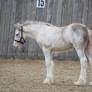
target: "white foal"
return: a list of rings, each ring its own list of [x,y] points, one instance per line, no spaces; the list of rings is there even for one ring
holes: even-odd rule
[[[14,44],[13,44],[15,48],[20,48],[20,44],[24,44],[25,42],[25,38],[28,37],[33,39],[36,40],[40,47],[42,48],[45,58],[46,65],[47,71],[46,80],[45,78],[44,83],[49,83],[47,84],[53,83],[54,78],[53,71],[54,63],[53,65],[52,53],[56,51],[63,51],[68,50],[74,48],[75,48],[76,51],[78,55],[80,60],[81,68],[79,78],[77,82],[74,82],[75,85],[81,85],[86,84],[86,77],[87,61],[87,56],[92,66],[92,48],[91,40],[92,36],[92,32],[84,25],[78,23],[74,23],[64,27],[57,27],[48,23],[36,22],[32,22],[28,21],[30,22],[26,22],[23,24],[16,24],[16,28]],[[90,85],[92,84],[91,82]]]

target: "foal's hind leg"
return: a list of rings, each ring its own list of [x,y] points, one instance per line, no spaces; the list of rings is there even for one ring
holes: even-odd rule
[[[89,61],[91,66],[91,72],[92,70],[92,55],[90,56],[88,56]],[[90,84],[88,85],[92,85],[92,81],[88,83]]]
[[[52,58],[52,54],[50,50],[51,49],[45,48],[43,48],[43,52],[45,57],[45,61],[47,70],[46,80],[45,78],[44,83],[49,83],[47,84],[53,83],[53,66],[54,66]]]
[[[79,48],[75,47],[76,50],[80,60],[81,68],[79,78],[77,82],[74,82],[75,85],[82,85],[86,84],[86,76],[87,62],[87,58],[85,54],[85,48],[81,47],[77,47]]]
[[[91,69],[92,72],[92,50],[88,49],[87,54],[88,59],[90,63]],[[88,85],[92,85],[92,81],[88,83],[90,84]]]

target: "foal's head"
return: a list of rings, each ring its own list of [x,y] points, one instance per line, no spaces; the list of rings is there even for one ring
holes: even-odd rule
[[[14,40],[13,46],[16,48],[20,48],[22,43],[23,45],[25,42],[25,37],[23,27],[23,25],[18,23],[16,24],[15,25],[15,29],[16,27]]]

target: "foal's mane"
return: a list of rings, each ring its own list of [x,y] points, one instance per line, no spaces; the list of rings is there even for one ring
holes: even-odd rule
[[[25,25],[38,24],[50,26],[55,26],[53,25],[52,24],[39,21],[25,21],[23,25],[25,26]]]

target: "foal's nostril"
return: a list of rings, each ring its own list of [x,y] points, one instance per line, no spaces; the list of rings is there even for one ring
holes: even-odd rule
[[[19,44],[14,41],[13,46],[15,48],[19,48]]]
[[[19,46],[18,45],[14,45],[14,48],[18,48]]]

